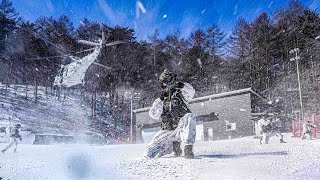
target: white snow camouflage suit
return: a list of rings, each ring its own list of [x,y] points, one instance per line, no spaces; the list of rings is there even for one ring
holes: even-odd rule
[[[303,124],[303,131],[302,140],[307,138],[308,136],[308,139],[312,139],[311,136],[312,132],[311,132],[313,128],[316,128],[317,126],[309,122],[307,122]]]
[[[19,133],[19,129],[15,127],[11,126],[8,126],[6,129],[6,135],[7,133],[10,137],[10,142],[4,149],[4,151],[6,151],[11,147],[14,145],[14,151],[18,150],[17,149],[18,142],[17,139],[20,139],[21,141],[21,135]]]
[[[282,100],[281,102],[279,99],[274,100],[276,101],[271,101],[265,112],[267,116],[262,118],[258,121],[258,127],[262,136],[263,136],[261,141],[259,142],[262,144],[268,144],[269,140],[272,136],[276,136],[280,139],[280,143],[285,143],[283,140],[283,136],[281,132],[283,128],[283,120],[281,116],[284,112],[283,105],[281,105]]]
[[[269,143],[269,139],[273,136],[277,136],[280,140],[283,140],[283,135],[281,133],[280,129],[276,127],[274,127],[275,125],[273,124],[277,122],[272,122],[272,121],[268,119],[263,118],[258,121],[258,127],[260,131],[262,134],[262,144],[267,144]]]
[[[179,117],[178,122],[173,124],[173,128],[167,128],[166,123],[163,122],[165,120],[161,120],[165,127],[161,127],[164,129],[156,133],[156,134],[148,145],[144,153],[144,156],[150,158],[155,158],[160,157],[173,152],[173,142],[182,142],[187,145],[192,145],[195,143],[196,133],[196,118],[194,114],[192,114],[188,107],[188,111]],[[159,98],[154,101],[151,110],[150,108],[149,114],[152,118],[157,119],[161,118],[164,113],[164,101]],[[195,93],[194,89],[191,85],[187,83],[183,83],[183,87],[179,91],[182,95],[184,100],[184,104],[187,108],[188,106],[186,101],[192,99]],[[173,93],[171,98],[173,99],[172,101],[174,104],[174,96],[178,94]],[[170,108],[171,106],[171,100],[170,102]]]

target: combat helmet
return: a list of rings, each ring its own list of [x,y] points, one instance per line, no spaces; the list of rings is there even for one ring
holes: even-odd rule
[[[172,72],[167,69],[165,69],[161,74],[159,77],[159,79],[158,79],[160,83],[164,83],[167,84],[174,82],[172,81],[175,81],[176,77],[176,75]]]

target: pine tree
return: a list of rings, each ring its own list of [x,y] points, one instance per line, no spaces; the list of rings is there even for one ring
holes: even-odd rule
[[[218,26],[219,25],[213,24],[207,31],[207,41],[210,54],[213,58],[224,55],[226,53],[224,47],[225,49],[226,44],[225,37],[226,36]]]
[[[2,0],[0,4],[0,53],[2,54],[5,48],[6,42],[7,39],[10,33],[15,32],[13,31],[17,28],[17,24],[20,19],[19,16],[19,14],[17,13],[12,5],[12,2],[8,0]]]

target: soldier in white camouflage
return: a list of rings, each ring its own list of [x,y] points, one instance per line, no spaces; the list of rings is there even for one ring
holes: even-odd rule
[[[5,153],[8,149],[14,145],[14,149],[13,152],[17,152],[18,141],[17,140],[18,138],[21,142],[22,141],[22,137],[21,137],[19,129],[21,128],[21,125],[19,124],[14,125],[16,126],[8,126],[6,129],[7,133],[6,134],[10,136],[10,143],[0,152]]]
[[[193,149],[193,145],[195,141],[196,129],[196,122],[195,115],[191,113],[191,112],[186,101],[192,98],[194,94],[194,90],[190,84],[177,81],[176,75],[166,69],[159,77],[159,81],[163,89],[161,96],[155,101],[152,107],[149,112],[150,116],[156,119],[161,118],[161,126],[162,130],[156,134],[152,140],[147,147],[145,152],[145,156],[151,158],[156,157],[160,157],[173,151],[176,157],[182,155],[181,140],[185,145],[184,152],[186,158],[194,158]]]
[[[310,121],[308,121],[304,123],[303,126],[303,131],[302,140],[307,139],[307,138],[311,140],[312,140],[312,129],[316,128],[317,127],[314,123],[313,125]]]
[[[281,105],[282,101],[282,100],[277,98],[277,99],[268,102],[268,107],[264,115],[258,122],[258,127],[262,136],[260,140],[260,144],[267,144],[269,143],[269,139],[273,136],[277,136],[279,139],[281,144],[282,143],[287,143],[283,140],[283,136],[281,132],[283,128],[283,123],[282,116],[284,113],[284,111]]]

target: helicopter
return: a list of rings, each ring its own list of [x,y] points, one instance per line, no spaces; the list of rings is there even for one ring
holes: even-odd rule
[[[53,85],[55,86],[64,87],[70,87],[81,84],[84,84],[84,78],[87,70],[90,66],[92,64],[98,65],[108,69],[112,69],[109,67],[96,62],[97,59],[101,51],[102,47],[107,46],[112,46],[123,43],[122,41],[115,41],[110,43],[106,43],[106,39],[103,30],[102,33],[102,38],[98,41],[100,42],[93,42],[85,40],[79,40],[78,43],[86,44],[87,45],[93,46],[95,47],[84,51],[89,51],[93,50],[93,52],[81,58],[76,56],[69,55],[65,56],[62,62],[60,69],[55,77]]]

